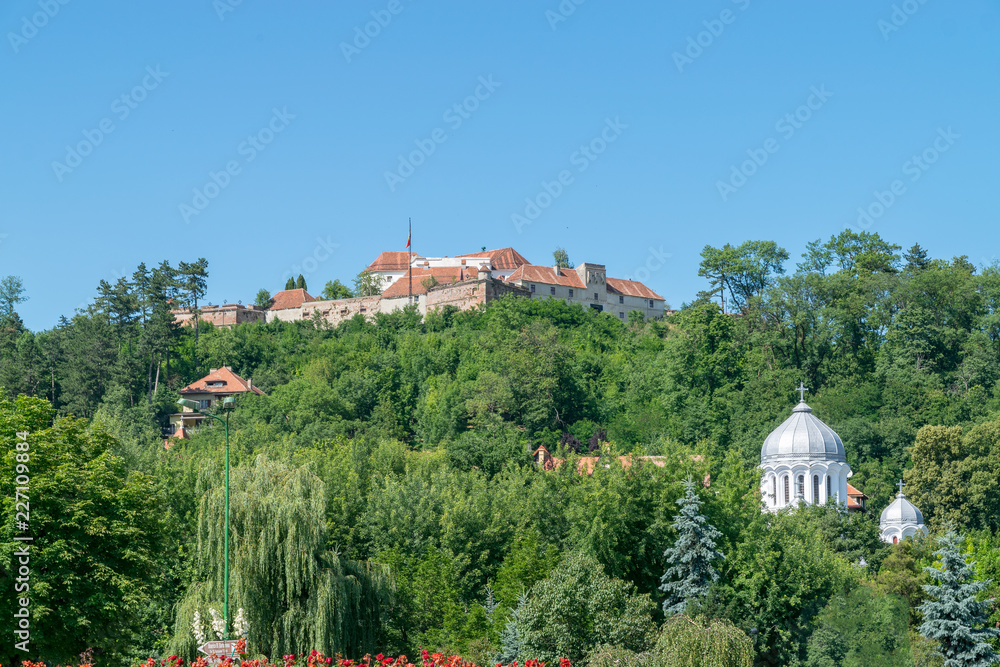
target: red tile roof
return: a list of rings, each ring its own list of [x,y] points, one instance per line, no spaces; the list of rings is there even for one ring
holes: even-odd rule
[[[509,247],[499,249],[489,250],[479,253],[474,253],[459,255],[456,256],[461,258],[474,257],[489,257],[493,267],[498,270],[515,269],[524,265],[530,265],[529,261],[514,249]]]
[[[378,271],[398,271],[405,270],[409,267],[410,255],[409,251],[383,251],[379,255],[365,270],[369,272]],[[422,258],[422,256],[415,252],[411,255],[416,258]]]
[[[557,276],[554,267],[527,265],[522,265],[507,280],[511,282],[522,281],[534,282],[552,285],[559,285],[584,289],[587,288],[574,269],[561,269]]]
[[[410,284],[409,278],[412,274],[412,295],[426,294],[427,289],[420,283],[431,276],[437,279],[439,284],[447,284],[455,282],[462,278],[463,267],[430,267],[428,268],[412,268],[399,278],[382,293],[382,297],[389,298],[405,297],[409,294]],[[477,280],[478,269],[474,267],[465,267],[464,272],[464,280]]]
[[[607,277],[606,282],[609,293],[620,294],[650,299],[665,300],[664,298],[653,291],[641,282]]]
[[[298,288],[290,290],[283,290],[272,296],[272,304],[268,310],[278,310],[301,307],[303,303],[314,301],[314,297],[310,296],[304,289]]]
[[[848,498],[847,507],[850,509],[860,509],[864,508],[864,499],[869,497],[848,483],[847,485],[847,492]]]
[[[263,394],[257,387],[252,387],[248,382],[232,371],[231,367],[225,367],[215,369],[207,375],[180,390],[180,394],[197,393],[224,394],[243,393],[252,391],[258,394]],[[211,383],[224,383],[216,387]]]

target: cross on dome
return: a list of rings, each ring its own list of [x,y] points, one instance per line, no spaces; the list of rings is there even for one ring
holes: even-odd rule
[[[905,485],[903,481],[900,479],[898,483],[899,490],[899,494],[900,496],[904,495],[902,490],[904,485]]]
[[[804,393],[809,389],[805,387],[802,381],[800,381],[800,387],[796,388],[796,389],[800,394],[800,402],[804,402]]]

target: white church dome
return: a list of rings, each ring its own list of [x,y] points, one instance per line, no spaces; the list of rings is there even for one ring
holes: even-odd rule
[[[900,490],[895,500],[881,513],[880,521],[880,525],[884,528],[891,525],[921,525],[924,523],[922,514],[918,508],[906,499],[906,498]]]
[[[826,461],[846,462],[845,448],[839,435],[828,426],[812,414],[812,410],[803,400],[794,408],[791,416],[787,419],[766,438],[761,451],[761,465],[776,464],[785,460],[793,459],[797,461],[815,459]]]

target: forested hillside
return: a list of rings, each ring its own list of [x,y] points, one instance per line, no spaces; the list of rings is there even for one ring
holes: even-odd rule
[[[419,647],[452,649],[488,662],[510,645],[512,611],[520,606],[519,641],[529,647],[561,589],[585,586],[610,606],[600,612],[629,624],[614,643],[646,651],[662,618],[660,584],[684,480],[698,479],[707,517],[721,532],[721,578],[700,608],[705,616],[730,620],[754,639],[758,665],[821,664],[830,635],[860,642],[865,633],[845,630],[835,607],[848,599],[863,619],[901,618],[900,651],[927,651],[914,629],[933,546],[923,539],[893,548],[878,541],[877,516],[893,497],[900,477],[933,532],[949,523],[970,537],[984,578],[1000,574],[1000,493],[1000,268],[973,266],[966,257],[933,260],[917,244],[905,252],[874,234],[848,232],[813,244],[797,264],[774,242],[704,249],[705,293],[662,321],[620,320],[557,301],[506,299],[481,311],[399,312],[330,328],[311,321],[244,324],[228,329],[174,326],[169,307],[204,297],[207,262],[137,269],[131,280],[101,285],[93,304],[45,332],[26,331],[15,313],[20,291],[5,289],[0,344],[0,427],[5,438],[25,428],[52,459],[35,477],[52,485],[37,507],[38,549],[61,567],[39,571],[37,642],[51,648],[52,660],[68,660],[91,647],[110,664],[153,651],[193,655],[192,615],[220,605],[223,430],[212,426],[164,450],[161,431],[182,386],[225,364],[265,392],[240,398],[232,419],[234,605],[247,609],[252,647],[268,656],[315,648],[357,657],[365,651],[419,655]],[[850,483],[869,495],[869,514],[845,516],[823,508],[762,518],[757,467],[763,438],[789,415],[801,380],[814,413],[842,436],[854,474]],[[541,472],[529,456],[541,444],[558,456],[601,455],[593,476],[577,474],[575,464]],[[103,527],[67,538],[64,526],[76,512]],[[626,454],[665,456],[666,466],[618,463]],[[94,572],[106,573],[107,587],[61,585]],[[579,637],[577,661],[607,639]],[[93,552],[91,565],[59,557],[76,550]],[[4,504],[13,496],[13,474],[4,474]],[[127,610],[108,602],[125,595]]]

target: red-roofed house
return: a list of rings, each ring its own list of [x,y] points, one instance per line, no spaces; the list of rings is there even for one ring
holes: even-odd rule
[[[514,249],[510,247],[500,248],[501,249],[488,250],[478,253],[458,255],[459,258],[487,258],[491,268],[492,277],[506,279],[518,268],[525,265],[530,265],[529,261]]]
[[[302,319],[302,304],[314,301],[314,297],[310,296],[305,289],[297,288],[277,292],[272,298],[272,303],[268,310],[267,318],[268,322],[275,320],[290,321]]]
[[[518,267],[529,264],[528,260],[510,246],[478,253],[465,254],[452,257],[425,257],[414,253],[410,263],[408,251],[384,251],[365,269],[370,273],[382,276],[384,281],[383,291],[407,277],[408,268],[430,270],[449,268],[457,270],[452,274],[457,275],[457,271],[476,272],[481,265],[489,265],[492,278],[507,279]]]
[[[245,380],[233,372],[231,367],[212,368],[209,374],[183,388],[179,392],[183,398],[198,402],[202,409],[208,409],[226,397],[248,393],[263,394],[260,390],[252,385],[252,379]],[[185,407],[181,412],[170,415],[171,437],[178,438],[187,438],[190,430],[197,427],[206,417],[200,413]]]
[[[365,271],[383,276],[384,282],[383,289],[392,284],[405,274],[410,265],[410,251],[383,251],[373,262],[366,267]],[[412,253],[413,261],[423,260],[422,256],[417,253]]]
[[[665,299],[640,282],[606,277],[605,265],[582,263],[573,270],[547,266],[522,265],[509,276],[509,282],[528,288],[532,298],[543,299],[560,299],[614,315],[625,321],[631,311],[639,311],[646,317],[663,317],[665,309]]]

